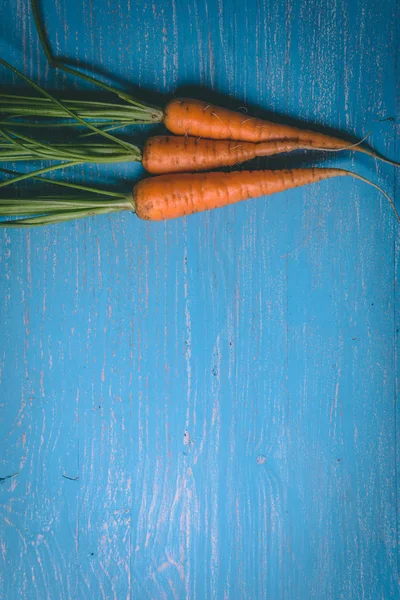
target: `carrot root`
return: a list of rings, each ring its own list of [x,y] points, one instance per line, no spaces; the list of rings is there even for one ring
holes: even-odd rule
[[[338,138],[291,126],[272,122],[252,117],[227,109],[214,106],[201,101],[190,99],[175,99],[166,106],[164,113],[164,124],[173,134],[216,139],[224,139],[245,141],[255,143],[260,142],[289,140],[306,143],[314,147],[319,143],[321,147],[343,147],[344,141]]]
[[[212,169],[227,166],[233,166],[258,157],[270,156],[299,149],[299,142],[290,140],[280,141],[271,141],[259,143],[225,140],[218,140],[198,138],[187,136],[157,136],[149,139],[144,146],[143,157],[143,167],[152,174],[162,174],[180,172],[206,171]]]
[[[368,183],[382,192],[389,201],[399,221],[399,216],[390,197],[377,185],[354,173],[343,169],[323,168],[306,168],[302,169],[267,171],[248,171],[224,173],[198,173],[167,175],[163,175],[143,180],[136,185],[133,192],[133,200],[136,213],[139,218],[153,221],[178,218],[198,212],[221,207],[252,198],[269,195],[316,182],[329,178],[339,176],[352,176]]]
[[[355,144],[348,144],[343,139],[310,130],[282,124],[247,116],[242,113],[219,107],[196,100],[183,98],[175,99],[167,104],[164,113],[164,125],[174,134],[221,140],[233,140],[256,143],[265,142],[290,142],[297,145],[295,149],[311,149],[327,151],[339,151],[349,149],[353,149],[394,166],[400,166],[398,162],[385,158],[373,150],[359,145],[363,140]]]
[[[383,193],[390,203],[399,222],[400,218],[392,200],[380,187],[361,176],[353,172],[341,169],[325,168],[306,168],[302,169],[267,171],[248,171],[225,173],[199,173],[164,175],[158,176],[140,181],[134,188],[133,195],[133,201],[138,218],[155,221],[178,218],[198,212],[221,207],[252,198],[269,195],[337,176],[351,176],[369,184]]]

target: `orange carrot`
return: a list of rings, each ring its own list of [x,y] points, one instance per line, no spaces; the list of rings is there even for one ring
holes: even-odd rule
[[[133,196],[133,202],[136,213],[139,218],[153,221],[178,218],[198,212],[221,207],[252,198],[268,195],[338,176],[351,176],[362,180],[379,189],[388,199],[399,221],[399,216],[390,198],[375,184],[352,172],[341,169],[325,168],[303,168],[305,169],[250,171],[223,173],[218,172],[162,175],[142,180],[134,187]]]
[[[399,222],[400,218],[390,197],[377,185],[355,173],[341,169],[319,168],[307,168],[279,171],[251,171],[224,173],[213,172],[159,175],[139,182],[134,187],[133,196],[89,187],[40,177],[34,177],[42,181],[70,188],[74,191],[68,196],[56,195],[11,199],[0,199],[0,217],[25,217],[14,220],[0,220],[0,228],[9,227],[33,227],[65,222],[99,214],[107,214],[123,211],[135,212],[139,218],[153,221],[176,218],[192,214],[196,212],[217,208],[258,196],[268,195],[338,176],[351,176],[359,179],[378,189],[389,201]],[[21,175],[12,171],[7,171],[12,175]],[[81,196],[83,191],[87,196]]]
[[[202,101],[190,99],[176,99],[169,102],[164,111],[164,125],[174,134],[216,139],[233,140],[257,143],[271,141],[289,141],[298,143],[295,149],[310,148],[325,150],[342,150],[350,148],[396,166],[400,166],[398,163],[382,157],[372,150],[355,144],[350,145],[342,139],[313,131],[251,117],[242,113],[218,107]]]
[[[160,136],[150,138],[144,146],[142,162],[145,169],[149,172],[155,174],[160,174],[178,172],[189,172],[206,170],[226,166],[232,166],[262,156],[269,156],[298,149],[300,144],[296,141],[286,140],[275,140],[261,143],[241,142],[226,140],[214,140],[184,136]]]

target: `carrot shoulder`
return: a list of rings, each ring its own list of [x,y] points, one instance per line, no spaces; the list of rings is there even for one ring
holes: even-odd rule
[[[269,195],[286,190],[313,183],[332,177],[355,175],[347,170],[328,168],[306,168],[304,169],[282,170],[247,171],[224,173],[219,172],[162,175],[142,180],[134,187],[133,198],[136,213],[139,218],[153,221],[178,218],[198,212],[221,207],[252,198]]]
[[[217,140],[174,135],[151,137],[145,144],[142,158],[144,169],[153,174],[160,174],[178,172],[188,172],[209,170],[225,166],[232,166],[262,156],[269,156],[292,151],[299,148],[298,142],[289,140],[280,140],[257,143],[226,140]]]

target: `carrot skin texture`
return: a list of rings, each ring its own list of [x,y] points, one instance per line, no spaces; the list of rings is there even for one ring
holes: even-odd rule
[[[277,140],[259,143],[198,138],[187,136],[159,136],[149,138],[144,146],[142,164],[147,171],[153,174],[161,174],[179,172],[190,172],[208,170],[225,166],[232,166],[262,156],[269,156],[285,152],[290,152],[299,148],[298,142],[289,140]]]
[[[269,195],[316,182],[332,177],[353,175],[352,173],[342,169],[324,168],[307,168],[303,169],[283,170],[246,171],[226,173],[190,173],[162,175],[142,180],[133,189],[133,200],[137,216],[142,219],[154,221],[178,218],[202,211],[218,208],[252,198]]]
[[[277,140],[288,140],[302,142],[310,147],[338,149],[345,148],[347,144],[344,140],[313,131],[251,117],[245,114],[216,106],[197,100],[183,98],[173,100],[168,103],[164,111],[164,124],[173,134],[215,139],[236,140],[256,143]],[[356,147],[360,151],[364,151],[361,147]]]

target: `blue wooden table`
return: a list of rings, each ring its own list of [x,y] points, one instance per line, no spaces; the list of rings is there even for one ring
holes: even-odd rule
[[[399,228],[384,197],[358,180],[332,181],[176,221],[147,224],[127,213],[34,230],[0,230],[0,597],[6,599],[146,599],[395,600],[399,597],[398,506],[398,308]],[[358,139],[371,130],[370,142],[384,154],[400,160],[399,137],[400,79],[399,64],[400,14],[398,1],[336,0],[271,0],[159,2],[42,0],[53,51],[82,63],[119,85],[159,104],[182,92],[262,114],[267,111],[349,133]],[[95,89],[48,66],[39,44],[27,0],[2,0],[0,7],[0,55],[49,90]],[[348,152],[325,156],[326,164],[354,169],[397,197],[400,170]],[[144,173],[139,165],[82,166],[57,176],[79,181],[100,182],[126,190]],[[312,166],[324,157],[316,153],[290,158]],[[23,84],[2,68],[1,87]],[[282,166],[282,162],[261,160],[253,166]]]

